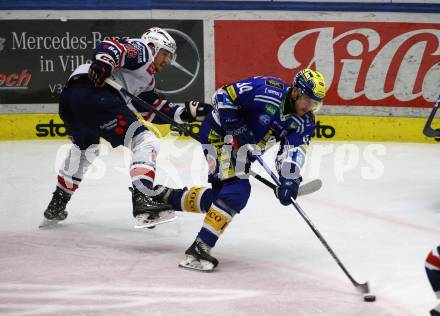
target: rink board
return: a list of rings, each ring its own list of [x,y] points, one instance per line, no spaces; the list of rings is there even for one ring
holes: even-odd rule
[[[316,119],[317,126],[315,139],[322,140],[351,141],[379,141],[430,143],[437,143],[440,139],[426,138],[422,132],[427,118],[385,117],[351,116],[334,116],[318,115]],[[57,114],[7,114],[5,115],[0,115],[0,123],[2,127],[0,131],[0,140],[18,140],[37,139],[46,140],[67,138],[66,130],[61,120]],[[164,137],[168,136],[170,131],[168,125],[153,125],[149,127],[159,136]],[[436,119],[433,123],[433,128],[440,127],[440,119]]]
[[[0,115],[0,123],[2,127],[0,131],[0,140],[27,140],[31,139],[50,140],[67,138],[67,133],[64,125],[58,114],[42,114],[12,114]],[[169,125],[159,125],[147,123],[150,129],[159,137],[166,137],[170,132]]]

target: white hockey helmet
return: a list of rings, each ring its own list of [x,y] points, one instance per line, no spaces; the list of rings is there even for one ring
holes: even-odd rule
[[[157,27],[152,27],[143,34],[141,38],[147,42],[147,44],[151,44],[155,47],[155,52],[154,56],[156,56],[161,48],[171,53],[171,58],[170,63],[174,62],[176,58],[176,51],[177,47],[175,41],[168,32],[161,28]]]

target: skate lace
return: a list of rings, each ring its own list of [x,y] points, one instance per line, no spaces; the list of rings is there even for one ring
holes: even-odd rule
[[[137,196],[136,201],[141,203],[144,204],[148,205],[152,205],[156,206],[162,204],[153,200],[153,198],[149,196],[145,196],[144,194],[140,193],[138,197]]]
[[[60,220],[62,220],[66,218],[67,214],[65,211],[66,206],[71,196],[67,193],[58,188],[57,188],[53,194],[53,196],[47,208],[44,213],[44,216],[48,219],[52,219],[57,218]],[[62,214],[61,218],[59,215]]]
[[[155,190],[157,190],[158,194],[154,196],[153,195],[153,200],[161,204],[172,204],[172,200],[173,196],[179,192],[188,190],[187,186],[181,189],[175,189],[160,185],[156,185],[158,186],[155,186]]]
[[[196,250],[198,250],[198,252],[202,254],[204,253],[210,255],[210,253],[211,247],[210,247],[203,242],[204,241],[198,240],[196,243]]]
[[[68,194],[61,191],[55,191],[53,195],[53,199],[51,200],[49,204],[49,208],[54,210],[58,212],[63,210],[65,206],[68,202],[69,201],[69,197],[65,195]]]
[[[201,240],[197,238],[193,245],[187,250],[186,254],[191,256],[200,261],[200,260],[204,260],[210,262],[214,265],[214,267],[218,265],[218,260],[210,255],[211,247],[210,247],[202,241]]]
[[[136,192],[135,195],[134,200],[135,198],[136,203],[147,206],[161,206],[165,205],[165,203],[158,201],[155,200],[153,196],[147,196],[140,192]]]

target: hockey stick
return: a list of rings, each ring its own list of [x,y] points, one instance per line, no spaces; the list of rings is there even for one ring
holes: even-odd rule
[[[167,116],[167,115],[161,112],[155,108],[147,102],[136,96],[132,94],[116,82],[108,78],[105,81],[106,83],[118,91],[121,92],[133,100],[140,104],[145,108],[150,111],[155,113],[158,117],[172,125],[177,129],[183,133],[190,136],[194,139],[200,142],[199,136],[190,130],[187,129]],[[132,111],[134,110],[130,108]]]
[[[292,197],[292,203],[298,212],[315,234],[340,267],[351,282],[359,292],[365,294],[370,292],[368,282],[364,283],[359,283],[353,278],[328,244],[324,238],[309,218],[296,201]],[[258,161],[279,187],[280,183],[277,177],[271,170],[270,168],[260,156],[255,156]]]
[[[201,143],[201,140],[199,136],[190,130],[184,127],[180,124],[176,122],[166,115],[155,108],[147,102],[136,96],[132,94],[116,82],[108,78],[105,81],[106,83],[118,91],[123,93],[130,98],[140,104],[146,109],[154,113],[163,120],[169,123],[184,134],[184,135],[188,135],[197,141]],[[272,188],[275,188],[274,184],[270,182],[270,181],[252,171],[249,173],[259,181],[266,185]],[[136,114],[134,109],[129,106],[130,110]]]
[[[428,137],[440,137],[440,129],[438,129],[434,130],[431,126],[433,120],[438,109],[440,102],[440,96],[439,96],[430,114],[423,130],[424,135]]]
[[[315,192],[319,190],[322,186],[322,180],[318,179],[315,179],[300,185],[298,192],[298,196],[302,196],[310,194]],[[267,184],[265,183],[267,186],[274,190],[278,187],[276,185],[269,181],[264,178],[263,179],[267,181]],[[249,174],[255,177],[258,175],[254,172],[255,171],[250,170]]]
[[[298,196],[308,195],[317,191],[322,187],[322,181],[319,179],[315,179],[300,185],[298,193]]]

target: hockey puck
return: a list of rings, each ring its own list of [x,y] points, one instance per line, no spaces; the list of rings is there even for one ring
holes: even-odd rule
[[[369,295],[364,295],[363,300],[366,302],[372,302],[376,301],[376,297],[375,295],[367,294]]]

